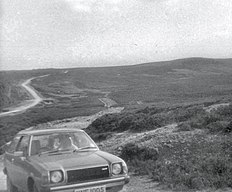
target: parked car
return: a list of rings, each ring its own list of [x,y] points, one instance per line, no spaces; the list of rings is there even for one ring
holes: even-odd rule
[[[129,177],[126,163],[120,158],[108,153],[101,151],[91,138],[82,130],[76,129],[45,129],[43,130],[24,130],[18,133],[10,143],[5,147],[4,164],[4,172],[7,177],[7,187],[10,192],[18,191],[37,192],[51,192],[53,191],[60,192],[116,192],[121,190],[125,184],[129,182]]]

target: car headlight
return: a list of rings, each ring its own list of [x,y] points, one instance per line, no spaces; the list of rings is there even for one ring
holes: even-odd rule
[[[117,175],[121,173],[122,173],[122,167],[121,163],[114,163],[112,166],[112,171],[113,175]]]
[[[62,171],[54,171],[50,172],[50,179],[52,183],[58,183],[63,181],[63,175]]]

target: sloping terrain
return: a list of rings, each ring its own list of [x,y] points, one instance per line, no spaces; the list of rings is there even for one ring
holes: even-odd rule
[[[231,107],[232,97],[232,59],[213,59],[191,58],[165,62],[161,62],[130,66],[116,67],[70,69],[49,69],[41,70],[1,72],[1,76],[4,80],[1,89],[1,98],[8,98],[2,100],[2,111],[8,107],[30,99],[30,97],[19,85],[22,81],[38,76],[49,75],[44,78],[32,80],[31,85],[43,98],[43,102],[28,110],[23,113],[0,118],[0,145],[8,141],[19,131],[32,126],[36,128],[45,128],[49,126],[83,128],[92,123],[86,130],[100,144],[102,149],[119,155],[128,162],[131,173],[142,175],[147,174],[149,178],[179,191],[213,189],[224,189],[230,187],[232,171],[231,158],[232,145],[231,140],[232,112]],[[116,110],[117,114],[99,113],[99,111],[116,109],[118,107],[123,107],[124,111]],[[134,177],[133,183],[146,180],[142,177]],[[134,187],[130,185],[125,191],[130,191]],[[87,116],[97,114],[87,118],[79,116]]]
[[[99,124],[99,121],[104,121],[106,116],[116,116],[116,121],[119,116],[126,116],[129,111],[123,111],[117,114],[114,112],[120,112],[123,108],[110,108],[105,111],[96,114],[92,116],[79,117],[50,122],[31,127],[31,129],[45,129],[49,127],[60,128],[70,127],[75,128],[83,128],[93,136],[102,150],[110,152],[122,157],[128,163],[131,176],[131,182],[125,186],[122,192],[141,192],[139,191],[154,192],[183,191],[200,191],[204,192],[215,191],[220,192],[225,191],[227,192],[232,191],[231,187],[232,155],[232,126],[232,120],[230,117],[232,113],[232,104],[226,105],[223,102],[221,105],[217,104],[217,109],[214,104],[204,108],[202,105],[181,107],[184,112],[177,115],[181,121],[160,127],[154,126],[147,129],[141,125],[140,129],[133,130],[133,126],[129,126],[123,130],[115,128],[115,125],[111,127],[107,123]],[[199,107],[202,107],[202,113],[208,114],[207,118],[203,117],[208,123],[202,122],[202,119],[198,121],[200,117],[193,111],[195,110],[199,113]],[[183,123],[188,121],[202,123],[197,127],[183,127]],[[144,112],[148,114],[154,113],[153,107],[141,109],[136,113]],[[168,108],[169,115],[173,115],[172,110],[176,113],[179,108]],[[95,128],[100,128],[98,132],[101,135],[95,136],[96,132]],[[215,122],[224,122],[213,127],[212,125]],[[137,114],[130,111],[130,116]],[[96,127],[100,125],[105,125],[105,127]],[[156,109],[157,113],[162,111]],[[188,111],[192,112],[191,117]],[[205,169],[208,172],[201,172]],[[2,175],[1,182],[4,182]],[[205,178],[209,178],[208,183]],[[208,122],[208,118],[213,118],[209,121]],[[208,111],[209,107],[212,110]],[[206,168],[201,170],[202,167]]]
[[[164,108],[151,107],[133,111],[125,111],[119,114],[105,115],[94,121],[86,130],[101,146],[103,150],[105,150],[120,156],[128,162],[130,171],[136,175],[148,175],[153,180],[178,191],[182,191],[210,189],[212,191],[220,189],[223,191],[232,190],[232,111],[232,107],[231,103],[228,104],[222,103],[220,104],[214,104],[206,107],[202,104],[198,104],[183,106],[179,106]]]
[[[183,105],[198,103],[203,103],[205,106],[213,104],[231,102],[232,88],[232,59],[213,59],[191,58],[171,61],[144,64],[128,66],[93,68],[59,69],[45,69],[25,71],[8,71],[0,72],[2,83],[0,94],[2,102],[0,110],[7,111],[8,107],[18,105],[31,99],[26,90],[20,86],[21,82],[34,77],[49,75],[43,78],[33,79],[30,84],[40,95],[44,99],[41,103],[21,114],[14,115],[14,118],[8,116],[0,118],[0,146],[11,139],[14,134],[21,130],[41,123],[68,118],[93,114],[102,110],[108,106],[115,106],[124,107],[129,110],[137,109],[152,106],[157,107],[164,106],[168,107],[176,104]],[[156,125],[163,126],[167,124],[162,122]],[[168,123],[173,123],[170,119]]]
[[[73,69],[66,70],[65,73],[61,70],[57,70],[54,74],[42,81],[34,81],[34,86],[40,91],[48,96],[51,94],[72,94],[81,96],[85,96],[86,94],[103,94],[108,93],[108,96],[119,104],[119,105],[130,106],[142,104],[163,103],[167,104],[174,103],[178,103],[198,101],[210,101],[221,98],[225,99],[231,96],[232,69],[231,60],[221,60],[209,59],[193,58],[191,59],[185,59],[166,62],[154,63],[130,66],[116,67],[93,68]]]
[[[120,105],[127,106],[156,103],[154,104],[164,103],[166,104],[199,101],[212,101],[216,99],[225,99],[231,96],[232,82],[232,59],[213,59],[191,58],[189,59],[183,59],[166,62],[162,62],[136,65],[130,66],[91,68],[61,69],[51,69],[24,71],[1,72],[0,76],[4,81],[11,85],[15,84],[20,81],[28,79],[32,77],[50,74],[47,78],[32,81],[33,86],[46,98],[48,98],[48,103],[54,106],[58,102],[65,109],[65,101],[74,104],[78,107],[78,101],[94,105],[95,96],[108,94],[108,96]],[[9,99],[14,100],[16,96],[12,95]],[[90,96],[93,100],[87,100]],[[12,86],[11,92],[15,89]],[[7,95],[6,90],[4,95]]]

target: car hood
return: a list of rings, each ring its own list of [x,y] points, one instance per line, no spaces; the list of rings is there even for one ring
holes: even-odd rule
[[[46,170],[55,170],[62,169],[66,170],[71,169],[88,167],[95,166],[108,165],[113,162],[117,162],[122,160],[121,159],[115,156],[105,152],[98,150],[99,151],[71,152],[64,153],[48,154],[44,154],[39,156],[37,155],[30,158],[32,164],[36,164]]]

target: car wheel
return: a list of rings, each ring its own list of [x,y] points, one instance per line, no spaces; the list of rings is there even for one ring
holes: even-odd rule
[[[8,176],[7,177],[7,192],[17,192],[18,191],[16,187],[12,184]]]
[[[33,191],[31,192],[39,192],[34,182],[33,187]]]

